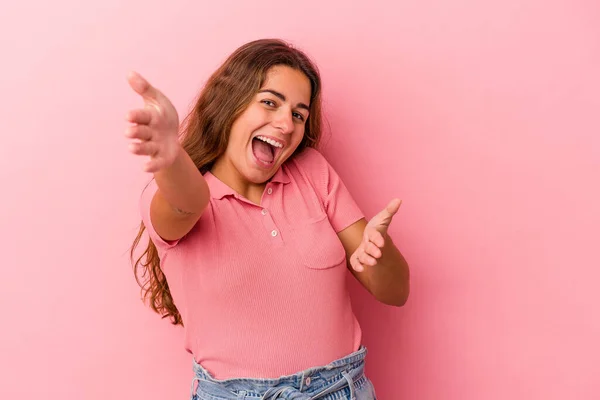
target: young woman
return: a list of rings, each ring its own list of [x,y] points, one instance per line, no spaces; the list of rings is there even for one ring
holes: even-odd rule
[[[361,329],[353,313],[345,281],[348,269],[368,291],[385,304],[402,306],[410,293],[408,265],[386,232],[401,202],[394,198],[385,209],[367,222],[340,178],[317,149],[321,135],[321,80],[316,68],[305,54],[280,40],[256,40],[237,49],[210,78],[180,129],[178,114],[168,98],[135,72],[129,75],[129,85],[144,99],[145,108],[129,111],[127,133],[131,153],[148,157],[144,170],[154,175],[141,197],[142,226],[132,248],[132,255],[145,230],[150,238],[146,250],[135,263],[135,273],[153,310],[185,327],[185,347],[193,356],[195,376],[192,385],[191,399],[375,399],[374,388],[363,372],[366,349],[361,344]]]

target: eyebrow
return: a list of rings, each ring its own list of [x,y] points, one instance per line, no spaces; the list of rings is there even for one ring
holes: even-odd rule
[[[259,93],[262,93],[267,92],[272,94],[277,97],[283,101],[286,101],[286,97],[282,94],[274,90],[270,89],[264,89],[259,91]],[[304,110],[310,111],[309,107],[305,104],[303,103],[298,103],[296,107],[299,108],[306,109]]]

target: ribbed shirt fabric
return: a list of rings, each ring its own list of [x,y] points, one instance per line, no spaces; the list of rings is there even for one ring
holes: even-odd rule
[[[359,349],[361,341],[361,329],[352,310],[346,283],[347,271],[345,251],[336,234],[362,218],[363,214],[333,168],[317,150],[307,149],[285,162],[265,188],[260,205],[256,205],[234,191],[209,172],[204,175],[212,193],[209,205],[194,228],[182,240],[166,243],[153,229],[150,219],[150,202],[157,188],[154,180],[142,193],[140,205],[142,218],[151,239],[155,244],[175,303],[182,316],[185,330],[184,346],[203,367],[217,379],[248,377],[253,378],[274,378],[295,373],[311,367],[324,365]]]

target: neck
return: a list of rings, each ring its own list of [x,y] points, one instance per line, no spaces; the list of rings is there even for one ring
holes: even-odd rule
[[[214,176],[231,188],[240,195],[252,202],[259,205],[266,185],[266,182],[258,184],[247,180],[241,175],[233,165],[226,165],[223,159],[216,161],[210,171]]]

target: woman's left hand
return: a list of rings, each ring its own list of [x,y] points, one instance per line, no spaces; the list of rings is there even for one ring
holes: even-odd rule
[[[359,272],[363,271],[365,267],[371,266],[375,266],[382,255],[382,250],[385,244],[388,229],[394,216],[398,211],[402,202],[400,199],[394,199],[380,212],[370,220],[364,230],[363,235],[362,242],[351,257],[350,264],[355,271]]]

